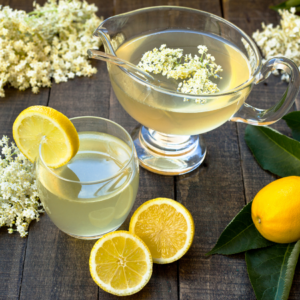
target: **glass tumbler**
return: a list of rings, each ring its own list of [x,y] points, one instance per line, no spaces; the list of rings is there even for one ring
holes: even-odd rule
[[[120,227],[128,215],[134,203],[137,193],[139,182],[139,169],[137,156],[133,142],[127,131],[119,125],[109,120],[97,117],[90,117],[78,117],[70,119],[78,132],[80,143],[78,152],[66,165],[56,169],[52,169],[45,165],[40,148],[36,164],[37,185],[40,198],[49,217],[60,230],[73,237],[83,239],[96,239],[107,233],[115,230]]]

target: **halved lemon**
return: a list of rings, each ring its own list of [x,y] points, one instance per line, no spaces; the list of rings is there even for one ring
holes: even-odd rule
[[[189,249],[192,243],[194,235],[194,222],[191,214],[185,207],[176,201],[166,198],[157,198],[146,202],[137,209],[130,220],[129,231],[139,236],[146,244],[150,249],[154,263],[163,264],[174,262],[183,256]]]
[[[63,114],[52,108],[44,106],[31,106],[20,113],[13,124],[13,136],[17,146],[24,155],[32,162],[34,162],[38,154],[40,144],[42,143],[41,152],[44,161],[49,167],[56,168],[66,164],[77,153],[79,146],[79,140],[77,131],[71,121]]]
[[[143,241],[139,237],[126,231],[116,231],[105,235],[97,241],[91,251],[89,263],[91,276],[98,286],[109,293],[120,296],[131,295],[141,290],[148,282],[152,274],[153,263],[150,251]]]

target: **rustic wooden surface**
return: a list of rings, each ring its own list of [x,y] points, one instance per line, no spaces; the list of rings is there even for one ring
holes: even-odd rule
[[[247,273],[243,255],[205,257],[204,254],[212,248],[222,231],[228,223],[245,204],[250,201],[262,187],[277,177],[262,170],[255,161],[244,141],[244,125],[228,122],[219,128],[205,135],[209,153],[202,166],[190,174],[176,177],[164,177],[141,169],[139,193],[133,210],[145,201],[157,197],[166,197],[175,199],[183,204],[193,213],[196,229],[194,242],[188,253],[180,261],[167,265],[154,265],[153,275],[147,286],[139,293],[126,299],[210,299],[236,299],[251,300],[255,298]],[[94,241],[83,241],[72,238],[59,231],[46,215],[42,215],[40,222],[31,223],[28,238],[20,238],[18,234],[9,235],[5,227],[0,229],[0,300],[13,299],[117,299],[117,297],[105,293],[94,284],[89,274],[88,259]],[[120,124],[130,132],[138,125],[122,108],[115,97],[110,84],[105,63],[101,62],[92,62],[98,69],[98,74],[90,78],[77,78],[66,83],[54,84],[51,89],[42,89],[38,95],[32,94],[30,90],[20,92],[13,89],[6,89],[6,97],[0,100],[0,136],[5,134],[11,137],[11,130],[14,119],[22,110],[31,105],[48,105],[61,111],[69,117],[84,115],[94,115],[112,119]],[[115,0],[89,0],[99,7],[99,16],[107,17],[124,12],[148,6],[165,5],[174,5],[190,7],[208,11],[223,17],[234,23],[250,35],[261,26],[261,22],[270,23],[278,23],[278,14],[267,7],[282,1],[267,0]],[[274,78],[270,78],[267,83],[256,86],[252,92],[247,102],[263,108],[267,107],[278,99],[287,85]],[[32,0],[2,0],[1,4],[28,11],[32,9]],[[300,270],[298,265],[289,299],[300,299]],[[279,122],[273,127],[289,135],[284,122]],[[121,228],[128,229],[129,217]],[[294,109],[300,108],[300,101],[297,100]]]

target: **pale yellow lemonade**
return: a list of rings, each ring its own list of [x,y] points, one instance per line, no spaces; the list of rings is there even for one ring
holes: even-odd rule
[[[228,120],[241,106],[246,99],[252,87],[246,88],[239,92],[227,96],[217,97],[216,93],[214,99],[206,99],[200,96],[197,101],[193,100],[185,101],[183,97],[178,97],[155,91],[143,84],[139,84],[118,67],[112,64],[108,64],[111,82],[115,93],[119,101],[126,111],[135,119],[143,125],[150,128],[167,134],[184,135],[200,134],[211,130],[219,126]],[[250,66],[248,60],[245,55],[232,44],[227,41],[216,36],[192,31],[174,30],[167,30],[161,32],[140,36],[130,40],[121,45],[116,51],[117,56],[133,63],[137,65],[141,59],[144,53],[155,48],[159,48],[162,44],[166,44],[168,48],[178,48],[183,49],[183,55],[188,54],[196,55],[198,50],[197,45],[204,45],[208,48],[208,52],[215,57],[215,62],[223,67],[223,72],[218,73],[223,79],[209,78],[217,84],[221,92],[227,91],[236,87],[247,81],[250,76]],[[155,75],[151,73],[151,75],[156,76],[159,80],[173,82],[175,92],[177,89],[178,83],[184,80],[180,80],[168,79],[160,74]]]
[[[111,135],[105,133],[91,132],[79,132],[80,145],[79,150],[73,159],[66,165],[58,169],[52,169],[50,173],[43,164],[39,163],[37,166],[39,175],[37,181],[38,188],[41,200],[47,213],[56,226],[66,233],[74,236],[87,237],[93,237],[117,229],[124,221],[132,207],[137,193],[138,187],[139,174],[138,167],[131,156],[132,151],[128,145],[120,139]],[[54,175],[57,175],[68,180],[63,180]],[[114,175],[121,171],[117,176]]]

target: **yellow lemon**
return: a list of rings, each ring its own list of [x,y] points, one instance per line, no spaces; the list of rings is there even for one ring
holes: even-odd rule
[[[300,239],[300,177],[296,176],[289,176],[291,177],[286,177],[273,181],[258,192],[253,201],[251,211],[253,221],[256,227],[263,237],[271,241],[278,243],[289,243],[294,242]]]
[[[150,200],[141,205],[134,213],[130,221],[129,231],[139,236],[146,244],[150,249],[154,263],[163,264],[174,262],[183,256],[189,249],[192,243],[194,235],[194,222],[191,214],[183,205],[171,199],[163,198],[158,198],[156,199]]]
[[[93,279],[99,287],[112,294],[120,296],[131,295],[141,290],[148,282],[152,274],[153,263],[150,251],[143,241],[137,236],[126,231],[117,231],[106,234],[98,240],[92,249],[89,262],[90,272]]]
[[[13,136],[17,146],[24,155],[32,162],[36,159],[39,150],[39,146],[41,143],[41,152],[44,162],[50,167],[57,168],[67,163],[77,153],[79,146],[79,140],[77,132],[71,121],[63,114],[52,108],[44,106],[31,106],[20,113],[13,124]]]

